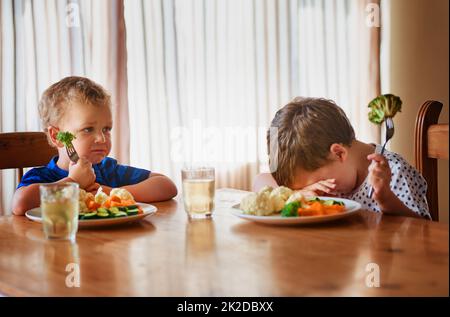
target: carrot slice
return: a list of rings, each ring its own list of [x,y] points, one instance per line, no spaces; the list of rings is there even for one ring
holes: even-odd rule
[[[117,196],[113,195],[115,196],[111,196],[110,198],[111,202],[119,202],[119,203],[121,202],[121,198]]]
[[[101,207],[101,205],[92,200],[90,200],[87,206],[88,206],[89,210],[95,210],[100,207]]]
[[[136,202],[130,199],[128,200],[122,200],[122,204],[125,206],[134,205],[136,204]]]
[[[110,208],[111,207],[111,203],[109,199],[109,198],[101,205],[105,208]]]

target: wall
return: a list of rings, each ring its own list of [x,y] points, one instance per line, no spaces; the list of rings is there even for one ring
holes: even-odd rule
[[[389,31],[390,43],[389,53],[390,65],[388,72],[390,92],[400,96],[403,101],[402,112],[397,115],[395,122],[396,131],[390,149],[401,154],[406,159],[414,165],[414,125],[416,115],[421,104],[428,99],[435,99],[443,102],[444,107],[440,117],[440,122],[449,123],[449,0],[390,0],[389,4],[391,13],[389,21],[390,27]],[[448,223],[449,205],[449,198],[448,194],[449,182],[448,160],[440,160],[438,168],[439,174],[439,201],[440,221]]]

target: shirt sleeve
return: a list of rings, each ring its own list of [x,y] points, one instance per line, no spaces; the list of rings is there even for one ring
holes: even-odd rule
[[[115,170],[116,178],[118,181],[118,187],[136,184],[141,182],[148,178],[151,172],[149,170],[143,169],[138,168],[130,166],[117,164]]]
[[[18,190],[18,188],[26,186],[37,183],[49,183],[54,181],[54,180],[50,178],[43,168],[34,168],[25,173],[17,187]]]
[[[391,166],[392,177],[391,184],[391,189],[403,203],[407,207],[414,212],[425,218],[431,219],[426,198],[427,184],[422,175],[413,167],[401,157],[396,157],[394,166]]]

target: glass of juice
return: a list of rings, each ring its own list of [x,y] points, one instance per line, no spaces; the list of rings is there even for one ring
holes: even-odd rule
[[[75,241],[76,235],[78,228],[79,204],[79,187],[77,183],[67,182],[69,183],[55,184],[40,184],[40,204],[44,234],[47,239],[54,239]]]
[[[192,167],[182,169],[182,176],[183,198],[185,210],[190,218],[196,219],[211,218],[214,207],[215,183],[215,170],[211,167]]]

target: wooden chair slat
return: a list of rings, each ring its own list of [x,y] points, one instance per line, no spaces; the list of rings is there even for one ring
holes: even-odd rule
[[[449,159],[449,124],[437,124],[435,125],[431,125],[428,129],[427,133],[428,143],[428,156],[432,158],[439,159]]]
[[[420,108],[416,118],[415,129],[415,162],[417,170],[422,174],[426,181],[428,186],[426,195],[430,213],[433,220],[439,221],[438,198],[438,191],[437,180],[438,176],[437,163],[437,158],[448,158],[448,124],[444,125],[438,125],[437,123],[443,104],[437,101],[431,100],[427,100]],[[445,136],[445,128],[447,132]]]
[[[23,168],[29,167],[46,166],[52,157],[58,154],[57,150],[48,143],[46,134],[42,132],[15,132],[11,133],[0,133],[0,169],[6,169],[17,168],[19,182],[23,175]]]

